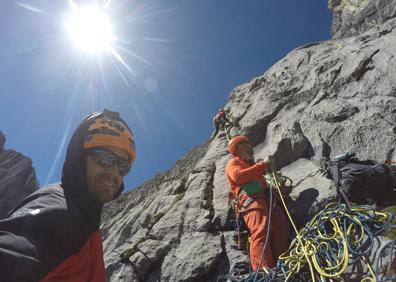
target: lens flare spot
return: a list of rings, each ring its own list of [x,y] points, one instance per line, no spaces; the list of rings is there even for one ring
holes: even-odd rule
[[[155,80],[152,78],[147,78],[144,83],[145,85],[146,90],[151,91],[149,92],[154,92],[157,88],[157,84],[156,80]]]

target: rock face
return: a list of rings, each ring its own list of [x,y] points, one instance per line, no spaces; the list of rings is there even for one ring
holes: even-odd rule
[[[334,37],[338,38],[358,35],[369,29],[373,28],[379,31],[384,23],[396,16],[396,2],[393,0],[329,0],[328,5],[329,9],[334,12],[333,22],[331,30]],[[380,32],[387,32],[385,29]]]
[[[4,150],[5,138],[4,134],[0,131],[0,209],[0,219],[7,217],[9,210],[31,193],[38,189],[38,184],[36,178],[35,171],[32,165],[31,159],[26,157],[19,153],[13,150]]]
[[[6,139],[6,138],[2,131],[0,131],[0,153],[4,151],[4,147]]]
[[[297,184],[287,199],[288,205],[297,224],[301,225],[336,195],[334,184],[318,171],[322,157],[331,157],[346,151],[355,152],[359,159],[396,160],[396,126],[396,20],[392,8],[396,1],[353,1],[330,1],[329,6],[335,13],[333,27],[334,38],[328,41],[314,43],[295,49],[261,76],[237,87],[232,91],[225,107],[231,114],[235,125],[231,130],[231,135],[246,134],[254,144],[256,158],[263,158],[269,154],[274,154],[277,167]],[[216,277],[224,274],[238,262],[247,262],[247,255],[235,249],[228,205],[228,185],[225,175],[225,166],[230,157],[226,150],[227,139],[223,133],[213,140],[192,150],[170,170],[127,193],[106,207],[103,220],[105,261],[110,281],[216,281]],[[118,256],[127,250],[129,259],[123,264]],[[370,25],[375,20],[379,25]]]

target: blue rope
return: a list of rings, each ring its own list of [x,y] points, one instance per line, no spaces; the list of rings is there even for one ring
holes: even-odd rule
[[[269,186],[270,196],[269,211],[267,227],[267,231],[264,245],[262,251],[260,259],[256,272],[253,282],[256,282],[261,266],[264,256],[270,234],[270,230],[272,213],[272,184],[270,181]]]
[[[301,235],[318,247],[315,257],[320,265],[324,265],[328,270],[339,263],[342,253],[343,243],[339,240],[326,240],[327,244],[321,244],[322,240],[319,235],[330,238],[334,232],[331,226],[331,219],[336,217],[343,229],[344,237],[346,241],[346,246],[350,252],[349,264],[361,262],[370,255],[374,247],[374,242],[379,241],[378,236],[386,235],[386,231],[396,229],[396,225],[392,223],[391,216],[385,220],[367,207],[362,207],[366,210],[360,211],[356,210],[352,211],[347,209],[346,205],[340,203],[323,210],[318,214],[314,221],[308,222],[300,232]],[[375,254],[373,263],[376,262],[374,271],[378,282],[387,281],[396,281],[396,266],[394,265],[396,261],[396,237],[382,248]],[[287,266],[285,261],[279,260],[276,267],[270,270],[270,274],[259,273],[259,269],[253,273],[241,280],[228,280],[234,282],[276,282],[284,281],[297,262],[290,261]],[[298,273],[294,273],[288,280],[289,282],[306,281],[311,281],[311,275],[306,263],[301,268]],[[267,234],[259,266],[261,265],[268,242],[269,230],[270,222],[266,233]],[[272,186],[270,186],[270,202],[269,223],[272,213]],[[314,273],[314,276],[317,281],[323,281],[319,273]],[[352,228],[353,233],[347,234],[347,228]],[[355,239],[361,238],[359,242]],[[348,280],[348,276],[343,278]]]

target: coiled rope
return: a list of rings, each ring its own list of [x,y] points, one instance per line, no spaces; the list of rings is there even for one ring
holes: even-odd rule
[[[396,281],[396,240],[394,237],[376,253],[375,257],[369,258],[372,253],[375,242],[380,240],[379,236],[385,236],[390,230],[395,233],[396,227],[392,222],[393,213],[376,211],[368,206],[356,206],[349,209],[344,203],[331,203],[315,216],[298,232],[280,190],[279,180],[275,173],[272,173],[273,181],[292,226],[297,235],[286,252],[280,256],[276,267],[272,269],[268,273],[260,272],[251,273],[242,277],[236,277],[231,274],[224,276],[226,281],[239,282],[247,282],[308,281],[312,282],[319,281],[347,281],[357,277],[362,277],[360,282],[369,282]],[[351,267],[358,264],[364,266],[368,269],[363,273],[352,273]],[[376,263],[375,271],[371,263]]]

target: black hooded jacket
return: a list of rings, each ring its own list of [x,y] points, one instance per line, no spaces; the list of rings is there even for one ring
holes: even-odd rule
[[[94,113],[83,121],[73,135],[68,147],[62,173],[62,180],[60,184],[53,184],[40,189],[25,199],[12,210],[9,217],[0,221],[0,282],[31,281],[106,281],[103,258],[102,241],[99,229],[102,205],[96,202],[87,189],[85,166],[85,156],[83,144],[89,125],[101,113]],[[122,191],[124,187],[123,182],[117,197]]]

